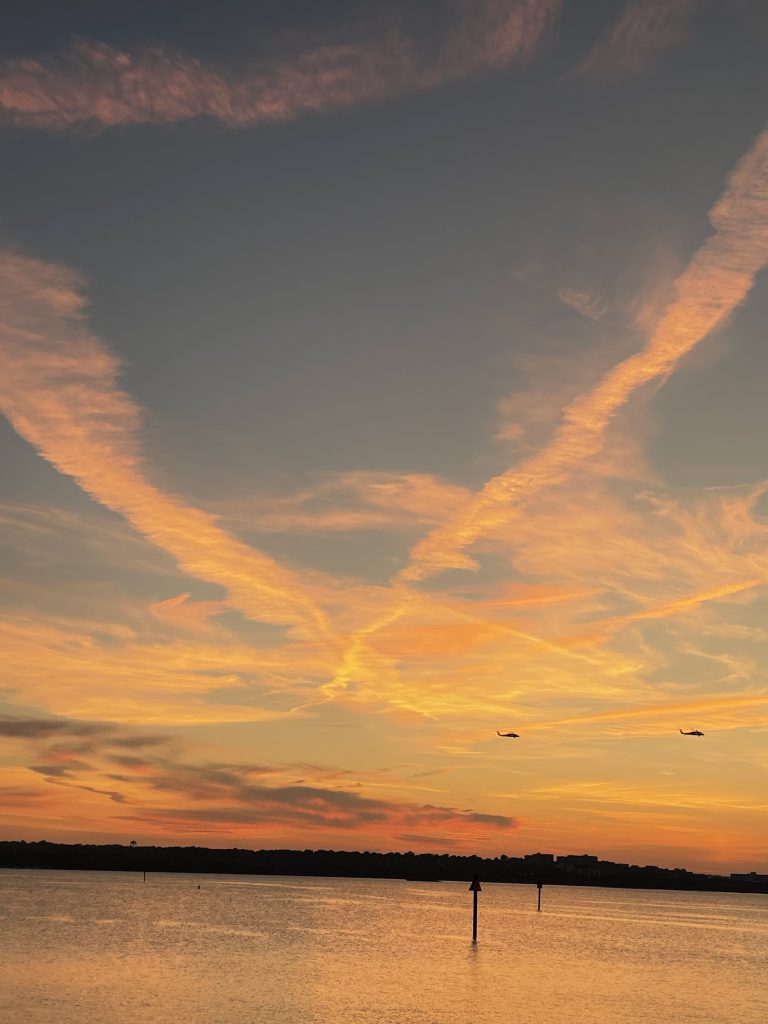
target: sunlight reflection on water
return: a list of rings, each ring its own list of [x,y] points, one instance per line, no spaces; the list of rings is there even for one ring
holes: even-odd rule
[[[314,1024],[507,1024],[766,1024],[768,1013],[768,898],[754,895],[643,892],[545,887],[542,914],[535,911],[535,888],[486,884],[480,898],[480,942],[471,945],[471,899],[464,882],[426,886],[402,881],[285,879],[255,880],[223,876],[153,875],[143,884],[141,875],[0,870],[2,957],[0,964],[0,1020],[37,1024]]]

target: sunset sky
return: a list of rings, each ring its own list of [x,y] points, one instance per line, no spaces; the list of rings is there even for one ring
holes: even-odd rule
[[[768,278],[768,6],[749,0],[229,0],[208,4],[10,1],[0,22],[0,838],[219,846],[402,850],[519,855],[539,850],[717,871],[766,870],[768,797]]]

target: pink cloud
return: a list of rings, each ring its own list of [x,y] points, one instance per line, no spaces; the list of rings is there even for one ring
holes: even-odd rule
[[[600,78],[618,78],[641,73],[665,51],[683,40],[687,23],[698,5],[699,0],[630,0],[618,20],[601,36],[578,67],[578,73]]]
[[[196,632],[211,628],[210,620],[228,610],[228,604],[224,601],[215,601],[191,600],[189,593],[182,593],[154,603],[150,606],[150,613],[157,621],[176,628]]]
[[[317,45],[283,62],[263,62],[236,73],[158,45],[129,53],[100,42],[79,39],[63,52],[35,58],[27,57],[7,61],[0,71],[0,108],[16,124],[62,131],[82,123],[100,127],[148,123],[168,123],[204,116],[235,126],[286,122],[304,114],[348,107],[415,90],[420,90],[529,57],[558,11],[561,0],[454,0],[455,22],[434,59],[422,58],[415,42],[395,22],[382,33],[369,30],[360,40]]]

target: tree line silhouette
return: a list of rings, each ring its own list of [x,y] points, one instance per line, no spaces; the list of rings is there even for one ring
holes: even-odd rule
[[[541,854],[522,858],[502,856],[484,858],[474,855],[358,851],[213,849],[202,847],[176,847],[125,845],[65,844],[46,842],[4,841],[0,843],[0,867],[113,871],[129,871],[341,877],[403,878],[416,881],[469,880],[476,874],[484,881],[493,882],[607,886],[612,887],[751,892],[768,892],[765,876],[733,878],[695,873],[679,868],[617,864],[588,857],[563,857],[560,862]]]

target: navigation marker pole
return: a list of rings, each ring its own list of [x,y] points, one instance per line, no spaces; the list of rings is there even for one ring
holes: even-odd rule
[[[541,902],[543,883],[540,881],[537,882],[538,896],[538,900],[537,911],[540,912],[541,910]]]
[[[477,874],[475,874],[469,889],[473,894],[473,931],[472,942],[477,943],[478,911],[478,894],[481,890],[481,886]]]

